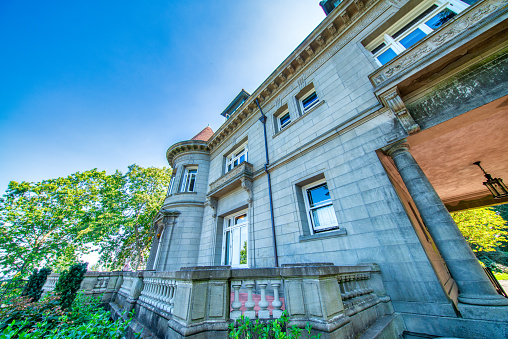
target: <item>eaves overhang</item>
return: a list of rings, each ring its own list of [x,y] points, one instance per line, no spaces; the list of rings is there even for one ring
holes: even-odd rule
[[[307,37],[275,70],[253,93],[246,101],[212,136],[208,141],[209,149],[212,151],[232,134],[249,118],[258,111],[255,100],[258,99],[261,106],[262,106],[275,97],[290,83],[312,62],[337,39],[344,36],[351,26],[370,8],[383,0],[345,0],[332,11]],[[398,2],[407,2],[403,0],[398,0]]]
[[[208,153],[209,149],[206,141],[194,140],[187,140],[189,141],[184,141],[176,143],[169,147],[166,153],[166,157],[169,165],[173,168],[173,161],[176,156],[188,152],[204,152]]]

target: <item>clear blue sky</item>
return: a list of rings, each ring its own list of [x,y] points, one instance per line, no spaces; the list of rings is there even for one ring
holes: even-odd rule
[[[142,166],[167,166],[165,151],[172,143],[189,139],[209,124],[215,131],[223,122],[220,113],[242,88],[252,93],[265,79],[325,17],[318,0],[164,1],[26,1],[0,0],[0,193],[4,192],[9,181],[37,181],[95,168],[113,173],[117,168],[124,172],[129,164],[137,163]]]

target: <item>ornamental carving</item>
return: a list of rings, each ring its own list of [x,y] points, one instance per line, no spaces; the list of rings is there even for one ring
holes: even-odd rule
[[[217,209],[218,205],[218,200],[217,198],[209,197],[206,199],[205,206],[206,206],[210,207],[213,211],[212,216],[214,219],[216,216]]]
[[[390,80],[393,77],[400,74],[411,67],[441,46],[452,41],[455,37],[464,32],[470,30],[474,30],[479,27],[477,24],[495,11],[499,10],[508,4],[508,0],[492,0],[486,1],[471,9],[464,12],[446,26],[423,39],[418,45],[413,48],[408,50],[369,76],[370,79],[375,88],[379,87]]]
[[[420,127],[415,121],[407,109],[401,97],[397,87],[394,87],[380,96],[381,100],[385,106],[390,108],[396,117],[399,121],[406,132],[410,135],[420,131]]]
[[[210,190],[207,196],[210,197],[219,197],[228,192],[240,186],[241,186],[243,179],[247,178],[252,180],[253,176],[253,165],[247,162],[244,162],[238,166],[234,168],[212,183],[210,185]]]

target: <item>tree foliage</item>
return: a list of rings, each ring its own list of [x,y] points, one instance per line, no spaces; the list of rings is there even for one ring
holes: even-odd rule
[[[497,247],[504,241],[508,241],[508,231],[505,226],[505,220],[491,208],[486,207],[452,213],[452,216],[462,233],[470,245],[474,252],[486,252],[495,251]]]
[[[81,285],[81,283],[87,270],[87,263],[76,263],[67,270],[63,271],[60,275],[55,287],[55,291],[60,298],[60,302],[62,309],[66,309],[71,306]]]
[[[171,170],[167,168],[144,168],[132,164],[125,175],[118,171],[110,175],[95,169],[76,173],[64,178],[51,179],[38,182],[10,182],[8,188],[0,201],[0,270],[14,272],[28,272],[43,265],[49,265],[57,272],[78,260],[80,255],[89,252],[92,246],[98,246],[101,254],[102,268],[116,269],[121,267],[127,262],[132,262],[135,269],[142,266],[147,254],[151,236],[151,222],[163,202],[171,174]]]

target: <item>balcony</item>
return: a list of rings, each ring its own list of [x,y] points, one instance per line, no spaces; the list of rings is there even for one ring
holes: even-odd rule
[[[244,162],[239,165],[231,170],[209,185],[210,189],[207,196],[213,198],[218,198],[235,189],[241,186],[242,181],[246,180],[251,181],[253,180],[253,164],[246,162]]]

